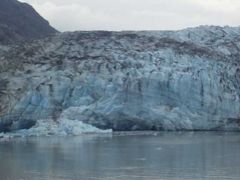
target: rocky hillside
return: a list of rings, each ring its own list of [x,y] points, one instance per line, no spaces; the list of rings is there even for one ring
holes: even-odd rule
[[[8,131],[25,128],[29,128],[35,124],[37,120],[46,119],[57,122],[61,119],[76,120],[104,129],[123,130],[240,130],[240,28],[202,26],[195,28],[178,31],[121,32],[83,32],[63,33],[46,39],[33,42],[8,50],[2,51],[3,55],[0,60],[0,99],[1,103],[0,108],[1,114],[0,127],[1,131]]]
[[[31,39],[42,38],[55,33],[58,32],[53,28],[51,27],[48,22],[44,19],[29,5],[25,3],[22,3],[16,0],[1,0],[0,3],[0,44],[4,44],[13,43],[17,41],[29,40]]]

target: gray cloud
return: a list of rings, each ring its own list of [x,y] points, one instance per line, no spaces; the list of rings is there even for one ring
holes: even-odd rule
[[[201,25],[221,25],[240,26],[240,0],[160,0],[20,0],[30,4],[56,28],[62,31],[87,30],[149,30],[178,29]]]

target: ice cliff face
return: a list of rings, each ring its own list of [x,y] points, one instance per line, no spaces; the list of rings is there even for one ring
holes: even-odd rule
[[[18,129],[29,128],[35,124],[37,120],[51,118],[57,122],[61,119],[78,120],[102,129],[125,130],[240,130],[240,28],[204,26],[180,31],[120,32],[81,32],[65,33],[43,40],[0,51],[2,55],[0,61],[0,110],[1,114],[0,131],[9,131]]]

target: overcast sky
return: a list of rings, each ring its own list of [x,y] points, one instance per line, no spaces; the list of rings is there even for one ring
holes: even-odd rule
[[[240,0],[20,0],[20,1],[29,3],[45,18],[49,21],[51,25],[61,31],[88,30],[166,30],[179,29],[201,25],[221,25],[240,26]]]

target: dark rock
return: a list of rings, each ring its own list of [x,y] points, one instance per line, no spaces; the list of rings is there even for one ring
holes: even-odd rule
[[[31,6],[26,3],[22,3],[17,1],[18,0],[1,0],[0,3],[0,44],[4,44],[13,43],[17,41],[29,40],[33,39],[42,38],[56,33],[57,32],[54,28],[49,25],[48,21],[47,21],[40,16]]]

